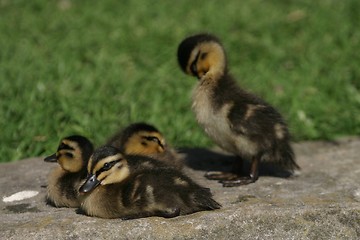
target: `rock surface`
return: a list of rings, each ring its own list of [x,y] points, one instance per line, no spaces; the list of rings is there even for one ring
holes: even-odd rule
[[[254,184],[231,188],[223,188],[218,182],[206,180],[203,176],[206,170],[228,168],[234,158],[219,152],[202,149],[190,149],[184,150],[188,155],[186,173],[202,185],[211,188],[215,199],[224,206],[221,210],[202,212],[170,219],[155,217],[123,221],[119,219],[110,220],[84,216],[76,213],[75,209],[61,208],[54,208],[44,203],[48,172],[54,165],[42,162],[42,158],[34,158],[0,165],[0,239],[163,239],[329,239],[360,239],[360,138],[350,138],[332,142],[307,142],[294,145],[298,163],[303,169],[298,176],[290,178],[280,178],[270,166],[262,166],[260,179]],[[11,195],[23,191],[31,191],[26,199],[20,200]]]

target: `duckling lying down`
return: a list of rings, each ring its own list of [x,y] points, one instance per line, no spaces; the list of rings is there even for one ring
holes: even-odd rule
[[[168,218],[200,211],[218,209],[221,205],[212,199],[212,194],[208,188],[201,187],[184,174],[169,166],[160,162],[144,156],[124,156],[120,151],[113,147],[109,146],[105,146],[96,150],[90,159],[88,166],[89,175],[85,183],[80,187],[79,191],[84,194],[84,199],[81,204],[80,211],[90,216],[94,216],[104,218],[120,218],[127,219],[154,216],[159,216]]]
[[[184,156],[176,151],[176,150],[167,144],[164,135],[154,126],[144,122],[138,122],[129,125],[111,137],[108,141],[106,145],[110,145],[119,149],[125,154],[133,154],[147,156],[168,164],[180,170],[184,164]]]
[[[86,169],[87,163],[93,151],[93,145],[87,138],[77,135],[72,136],[69,136],[62,139],[59,145],[56,153],[49,156],[44,159],[45,162],[58,162],[59,166],[52,170],[49,175],[48,181],[46,201],[47,203],[56,207],[80,207],[80,202],[78,189],[85,179],[86,179],[87,173]]]

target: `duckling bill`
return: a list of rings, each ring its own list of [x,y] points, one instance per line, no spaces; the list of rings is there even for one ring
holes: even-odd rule
[[[72,135],[62,139],[58,147],[57,152],[49,156],[44,159],[45,162],[56,162],[60,165],[51,171],[48,178],[48,182],[46,200],[47,203],[56,207],[80,207],[80,201],[78,189],[87,177],[87,172],[86,168],[88,160],[93,151],[93,145],[87,138],[77,135]]]
[[[177,54],[180,67],[187,74],[195,77],[199,80],[194,90],[192,98],[192,108],[198,122],[213,141],[225,150],[237,156],[238,162],[231,173],[219,172],[210,172],[206,173],[207,178],[221,181],[225,187],[237,186],[257,182],[259,165],[263,161],[272,162],[292,172],[300,167],[296,164],[294,153],[290,144],[290,136],[287,125],[279,112],[265,101],[257,96],[242,89],[230,74],[228,70],[226,53],[219,39],[211,34],[197,34],[184,39],[179,45]],[[243,159],[251,162],[250,174],[246,176],[241,176]]]
[[[130,160],[117,149],[110,146],[105,146],[96,150],[89,161],[88,168],[89,175],[85,183],[80,187],[79,191],[85,195],[84,199],[79,210],[89,216],[94,216],[102,218],[121,218],[126,219],[156,216],[168,218],[200,211],[216,209],[220,208],[220,204],[212,199],[212,195],[209,189],[201,187],[181,172],[158,161],[150,158],[134,154]],[[154,164],[155,168],[149,167],[149,163]]]

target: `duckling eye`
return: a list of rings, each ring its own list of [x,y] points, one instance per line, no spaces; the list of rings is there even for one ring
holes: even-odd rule
[[[100,172],[106,171],[113,167],[116,163],[120,162],[122,159],[118,159],[120,160],[117,160],[109,162],[104,163],[103,167],[101,168]]]
[[[200,59],[203,60],[207,57],[208,53],[206,52],[205,52],[201,54]]]
[[[111,165],[110,163],[105,163],[103,167],[104,172],[105,171],[110,169]]]
[[[148,136],[144,137],[144,138],[149,141],[153,141],[157,143],[158,143],[161,141],[156,137],[151,136]]]
[[[66,152],[65,155],[66,157],[73,158],[73,154],[68,152]]]
[[[161,142],[157,137],[151,136],[148,136],[144,137],[144,138],[149,141],[153,141],[159,145],[160,147],[164,148],[163,144]]]

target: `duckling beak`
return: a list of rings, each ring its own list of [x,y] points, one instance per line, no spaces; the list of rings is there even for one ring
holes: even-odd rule
[[[57,162],[57,158],[56,153],[53,154],[45,158],[44,159],[45,162]]]
[[[100,183],[99,179],[98,181],[95,174],[93,174],[89,176],[84,184],[80,187],[79,192],[82,193],[87,193],[91,191],[95,188],[100,184]]]

